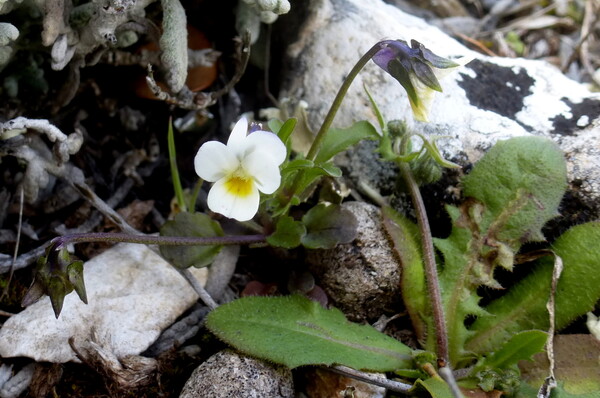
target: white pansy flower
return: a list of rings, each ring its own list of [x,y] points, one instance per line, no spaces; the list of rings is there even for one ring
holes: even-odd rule
[[[203,144],[196,155],[194,160],[195,172],[204,180],[215,183],[209,192],[207,202],[208,206],[212,211],[240,221],[248,221],[257,213],[260,200],[259,191],[265,194],[270,194],[276,191],[280,185],[281,179],[279,167],[286,158],[286,147],[276,134],[265,131],[254,131],[248,135],[248,122],[246,118],[242,118],[236,124],[228,140],[227,145],[217,141],[210,141]]]

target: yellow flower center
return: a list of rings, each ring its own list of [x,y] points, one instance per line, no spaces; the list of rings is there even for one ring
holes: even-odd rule
[[[246,197],[252,192],[252,188],[253,180],[250,178],[237,175],[232,175],[226,180],[225,185],[227,192],[233,195],[240,197]]]

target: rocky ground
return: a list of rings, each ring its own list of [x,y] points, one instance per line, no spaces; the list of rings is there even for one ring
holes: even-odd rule
[[[561,215],[546,232],[550,239],[575,224],[600,218],[600,21],[600,5],[595,1],[485,1],[319,0],[292,2],[290,11],[279,9],[257,14],[258,5],[236,6],[236,2],[183,1],[181,10],[155,2],[108,1],[92,15],[87,8],[47,4],[43,9],[31,3],[14,0],[0,3],[2,18],[0,89],[0,288],[0,397],[100,397],[333,396],[351,385],[313,368],[293,372],[231,352],[202,326],[207,309],[182,277],[152,250],[142,245],[78,244],[73,250],[84,262],[89,305],[82,304],[74,293],[67,296],[60,319],[56,320],[48,299],[24,309],[20,305],[34,277],[35,264],[52,237],[72,233],[120,231],[154,233],[179,211],[174,197],[167,147],[167,125],[173,120],[177,150],[177,164],[183,187],[192,190],[196,181],[192,160],[201,144],[210,139],[225,141],[233,124],[243,112],[263,120],[268,116],[298,116],[305,128],[299,129],[296,147],[301,151],[324,116],[338,88],[355,61],[378,40],[393,38],[416,39],[441,56],[474,58],[472,62],[443,82],[444,92],[436,97],[427,123],[414,122],[405,94],[397,83],[374,65],[369,65],[355,81],[334,123],[344,127],[358,120],[376,121],[362,88],[366,84],[387,119],[404,119],[417,133],[445,136],[437,143],[445,157],[468,169],[498,140],[529,134],[552,138],[566,154],[569,190],[561,206]],[[235,247],[222,251],[209,271],[198,269],[195,275],[218,303],[243,295],[285,293],[293,283],[316,284],[352,320],[372,323],[404,311],[396,289],[397,267],[380,259],[391,257],[376,221],[378,198],[386,198],[400,210],[408,208],[396,184],[397,170],[379,161],[367,143],[355,147],[337,160],[345,175],[342,187],[356,203],[349,205],[362,224],[357,240],[330,254]],[[158,52],[161,24],[184,10],[187,19],[190,53],[200,59],[189,72],[186,91],[175,72],[179,67]],[[424,190],[434,234],[448,233],[442,205],[460,198],[456,171]],[[411,324],[401,317],[388,323],[387,333],[415,345]],[[356,383],[354,397],[386,396],[384,388]],[[147,88],[147,63],[153,64],[156,79],[164,82],[158,98]],[[238,32],[245,27],[253,33],[250,58],[244,70],[245,43]],[[344,274],[343,267],[354,256],[363,260],[356,275]],[[205,210],[207,187],[200,192],[196,208]],[[345,388],[330,392],[337,382]],[[581,321],[572,330],[585,330]]]

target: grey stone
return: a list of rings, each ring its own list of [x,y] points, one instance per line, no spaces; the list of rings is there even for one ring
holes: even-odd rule
[[[48,297],[43,298],[7,320],[0,330],[0,356],[5,358],[12,357],[28,357],[40,362],[61,363],[71,361],[79,362],[69,344],[69,339],[73,337],[74,345],[81,346],[90,340],[118,358],[140,354],[156,340],[160,333],[197,300],[197,295],[180,274],[164,260],[144,245],[130,244],[119,244],[86,262],[84,275],[89,305],[83,304],[74,292],[66,296],[60,317],[56,319]],[[206,268],[192,270],[203,284],[206,279]]]
[[[214,355],[198,367],[194,371],[186,383],[179,398],[225,398],[234,397],[257,398],[267,397],[274,398],[286,398],[294,396],[294,392],[291,372],[288,368],[271,364],[260,360],[244,356],[229,350],[225,350]]]
[[[318,285],[324,289],[334,305],[345,313],[349,319],[356,321],[376,321],[385,311],[392,311],[400,300],[400,265],[387,238],[383,229],[381,211],[375,206],[362,202],[345,202],[342,206],[353,214],[357,221],[357,236],[352,243],[337,245],[334,249],[309,251],[307,258],[310,271],[314,274]]]

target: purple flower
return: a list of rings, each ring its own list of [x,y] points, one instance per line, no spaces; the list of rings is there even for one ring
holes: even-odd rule
[[[373,56],[372,60],[393,77],[403,86],[407,93],[414,116],[417,120],[426,121],[430,103],[433,98],[433,91],[443,91],[438,80],[448,74],[450,69],[466,64],[461,59],[460,63],[438,56],[429,50],[423,45],[415,40],[411,40],[411,45],[402,40],[387,40],[380,43],[385,46]]]

